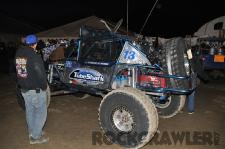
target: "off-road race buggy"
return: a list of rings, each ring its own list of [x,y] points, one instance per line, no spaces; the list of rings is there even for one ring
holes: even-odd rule
[[[162,45],[156,47],[154,43],[148,43],[143,40],[135,40],[127,36],[104,30],[98,30],[88,27],[82,27],[80,31],[80,37],[76,42],[79,48],[73,48],[68,53],[65,59],[54,61],[49,61],[48,57],[54,48],[45,48],[43,51],[44,55],[44,59],[48,64],[47,70],[48,76],[49,86],[53,94],[58,93],[87,93],[93,95],[101,96],[102,98],[99,108],[99,123],[105,135],[113,142],[121,145],[127,148],[139,148],[143,146],[151,140],[158,128],[158,115],[164,118],[169,118],[175,116],[184,106],[186,97],[194,91],[196,87],[196,73],[192,70],[187,53],[187,47],[184,39],[180,37],[170,39]]]

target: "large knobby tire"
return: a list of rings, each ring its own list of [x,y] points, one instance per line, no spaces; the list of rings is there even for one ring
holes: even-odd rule
[[[158,113],[161,118],[170,118],[174,116],[180,111],[182,110],[185,104],[186,98],[186,96],[184,95],[170,95],[172,96],[168,97],[168,101],[166,101],[166,102],[162,104],[160,103],[156,103],[156,108],[158,109]]]
[[[154,135],[157,130],[158,126],[158,114],[154,104],[152,102],[144,93],[138,90],[131,88],[125,87],[127,88],[123,88],[117,89],[109,93],[105,96],[101,102],[99,109],[99,122],[102,129],[106,137],[110,139],[112,142],[120,145],[127,148],[139,148],[143,146],[149,142]]]
[[[185,76],[189,76],[191,72],[190,63],[187,56],[187,47],[184,39],[180,37],[176,38],[173,38],[167,41],[163,46],[163,52],[161,62],[162,60],[162,65],[164,69],[165,73],[167,73],[171,75]],[[159,102],[156,106],[158,110],[159,114],[160,117],[165,118],[170,118],[174,116],[180,111],[182,110],[185,104],[186,99],[186,95],[171,95],[168,99],[168,101],[164,104],[166,105],[160,105]],[[167,86],[171,88],[174,88],[185,89],[189,88],[189,83],[186,79],[186,81],[171,79],[167,81]]]
[[[20,107],[25,111],[25,102],[20,89],[17,85],[16,87],[16,91],[17,101]],[[46,100],[47,109],[49,107],[51,99],[51,94],[49,86],[47,86],[46,93],[47,99],[46,97],[47,102]]]
[[[164,52],[162,62],[164,68],[166,72],[167,73],[171,75],[185,76],[189,76],[191,71],[191,66],[187,56],[187,47],[186,43],[184,39],[180,37],[176,38],[173,38],[167,41],[163,46],[163,50]],[[172,87],[181,88],[185,89],[189,88],[189,82],[187,81],[180,80],[170,79],[169,85]]]

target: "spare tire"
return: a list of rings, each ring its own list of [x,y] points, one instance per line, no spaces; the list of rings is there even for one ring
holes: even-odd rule
[[[164,52],[162,60],[162,64],[164,68],[165,72],[171,75],[186,76],[190,76],[191,71],[191,67],[190,62],[187,55],[187,46],[184,39],[180,37],[176,37],[178,38],[173,38],[167,41],[163,46],[163,52]],[[189,88],[189,85],[188,81],[170,79],[168,83],[169,87],[180,88],[184,88],[182,89]]]
[[[184,39],[180,37],[176,37],[178,38],[173,38],[167,41],[163,46],[161,61],[164,72],[170,75],[186,76],[190,76],[191,70],[190,63],[187,56],[187,47]],[[169,118],[174,116],[181,110],[182,110],[185,104],[186,96],[184,95],[171,95],[168,100],[169,101],[166,106],[162,105],[159,104],[161,103],[157,103],[156,106],[159,112],[159,116],[165,118]],[[167,79],[167,87],[172,88],[186,89],[189,88],[189,82],[187,81],[171,79]]]

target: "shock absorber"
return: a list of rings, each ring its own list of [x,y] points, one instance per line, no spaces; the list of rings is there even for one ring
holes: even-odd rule
[[[128,68],[128,85],[132,87],[132,88],[136,88],[137,75],[136,68],[134,67],[130,68]]]
[[[49,64],[48,69],[48,73],[47,77],[50,84],[52,83],[53,71],[53,65],[51,64]]]

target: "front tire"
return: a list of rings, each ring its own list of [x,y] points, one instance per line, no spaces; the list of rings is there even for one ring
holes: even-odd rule
[[[138,90],[131,88],[121,88],[113,91],[109,93],[105,96],[101,102],[99,109],[99,122],[102,129],[107,137],[114,143],[118,144],[127,148],[139,148],[143,146],[151,140],[157,130],[158,126],[158,114],[156,109],[154,105],[144,93]],[[137,138],[130,138],[135,136]]]

